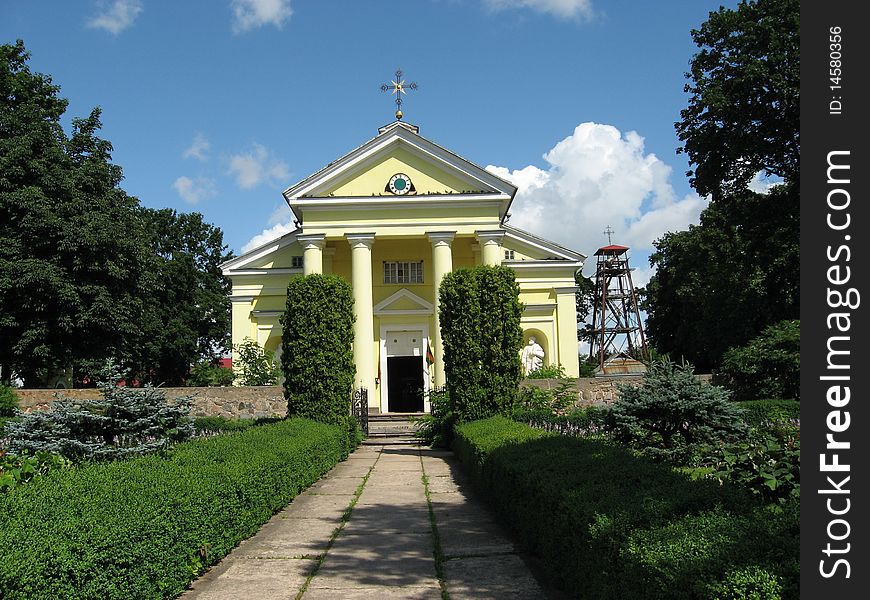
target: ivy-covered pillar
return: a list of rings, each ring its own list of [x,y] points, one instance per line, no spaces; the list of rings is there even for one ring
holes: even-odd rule
[[[356,370],[355,387],[365,387],[370,394],[374,394],[374,383],[375,375],[373,319],[372,264],[371,250],[375,237],[374,233],[345,234],[351,248],[352,272],[352,284],[355,315],[353,353]]]
[[[426,234],[432,245],[433,267],[434,305],[434,331],[432,337],[435,362],[434,363],[434,386],[443,387],[446,383],[446,378],[444,362],[443,344],[440,327],[439,306],[439,287],[445,275],[451,272],[453,268],[452,255],[452,242],[455,236],[455,232],[430,232]]]
[[[482,263],[486,266],[496,266],[500,265],[503,259],[502,241],[505,235],[505,230],[492,230],[490,231],[476,231],[476,236],[481,247],[482,255]]]
[[[325,245],[325,234],[306,234],[297,236],[297,240],[303,249],[303,275],[318,274],[323,274],[323,249]]]

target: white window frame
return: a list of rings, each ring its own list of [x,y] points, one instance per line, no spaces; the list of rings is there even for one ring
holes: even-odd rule
[[[423,268],[423,261],[401,260],[396,261],[384,261],[383,265],[383,280],[384,284],[420,284],[424,283]]]

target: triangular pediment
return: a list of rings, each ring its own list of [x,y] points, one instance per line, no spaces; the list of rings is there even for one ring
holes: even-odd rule
[[[407,288],[403,288],[398,291],[374,306],[373,311],[375,315],[388,315],[433,314],[434,308],[431,303],[411,292]]]
[[[382,196],[400,199],[415,195],[480,194],[502,196],[509,201],[515,194],[517,189],[514,185],[419,135],[414,127],[400,123],[382,128],[379,135],[284,192],[284,196],[292,206],[299,200],[334,197],[351,198]],[[399,173],[407,174],[414,188],[410,193],[396,194],[388,189],[389,178]]]

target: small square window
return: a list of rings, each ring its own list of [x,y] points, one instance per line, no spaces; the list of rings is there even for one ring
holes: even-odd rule
[[[504,256],[505,260],[514,260],[515,257],[514,250],[505,250],[504,252]]]
[[[303,268],[304,264],[304,261],[302,256],[295,256],[291,257],[291,267],[294,268]]]

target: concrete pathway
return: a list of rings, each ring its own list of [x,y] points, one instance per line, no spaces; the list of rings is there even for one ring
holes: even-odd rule
[[[347,459],[301,495],[202,577],[181,597],[186,600],[271,599],[430,599],[512,599],[558,597],[542,588],[514,546],[484,506],[471,493],[450,452],[405,446],[362,446]]]

